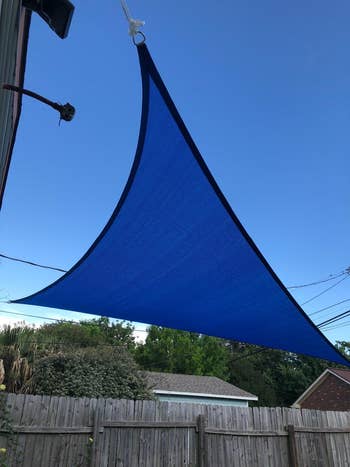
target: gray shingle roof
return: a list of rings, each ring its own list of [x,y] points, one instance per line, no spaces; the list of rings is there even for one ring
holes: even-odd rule
[[[216,377],[210,376],[206,376],[188,375],[145,371],[143,373],[146,377],[150,388],[158,392],[165,391],[169,391],[183,393],[191,393],[206,394],[236,398],[252,398],[256,399],[256,396]]]

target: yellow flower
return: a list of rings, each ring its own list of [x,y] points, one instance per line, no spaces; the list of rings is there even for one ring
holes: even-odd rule
[[[95,440],[91,437],[89,437],[89,443],[91,443],[91,445],[94,441]]]
[[[0,391],[5,391],[6,390],[6,386],[4,384],[0,384]]]
[[[0,448],[0,454],[6,454],[6,448]]]

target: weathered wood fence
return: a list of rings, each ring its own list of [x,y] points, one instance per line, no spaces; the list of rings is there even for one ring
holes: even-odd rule
[[[165,467],[175,466],[214,467],[350,467],[350,412],[327,412],[282,408],[245,408],[169,403],[165,402],[13,395],[7,397],[8,414],[0,414],[3,419],[10,420],[14,433],[0,431],[0,447],[7,447],[6,462],[9,467]]]

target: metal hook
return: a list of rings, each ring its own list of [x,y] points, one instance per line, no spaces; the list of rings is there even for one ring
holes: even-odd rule
[[[146,39],[146,37],[144,33],[140,31],[137,31],[135,35],[132,36],[132,40],[135,46],[139,46],[145,43]],[[137,34],[138,36],[139,34],[142,38],[138,43],[136,40]]]

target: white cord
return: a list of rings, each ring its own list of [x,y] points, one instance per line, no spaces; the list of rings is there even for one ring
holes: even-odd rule
[[[125,0],[119,0],[121,1],[121,5],[124,12],[127,20],[129,24],[129,35],[133,37],[139,32],[140,27],[142,27],[145,23],[146,22],[140,20],[134,19],[132,18],[129,10]]]

